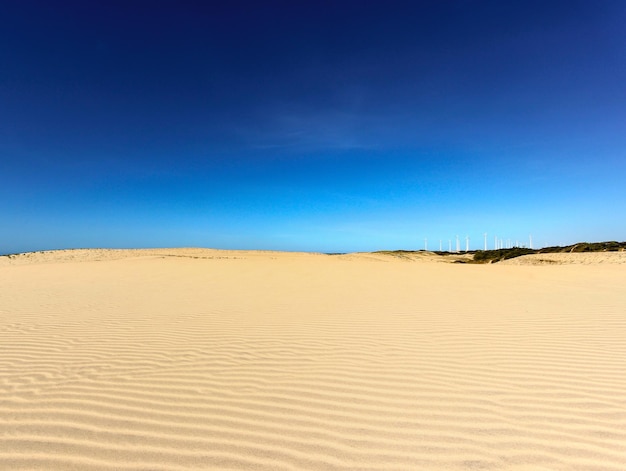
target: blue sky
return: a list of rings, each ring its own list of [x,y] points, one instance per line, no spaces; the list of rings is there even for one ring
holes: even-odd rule
[[[467,1],[163,2],[50,2],[26,0],[0,3],[0,253],[71,247],[200,247],[321,251],[325,252],[423,248],[426,237],[432,250],[458,236],[471,236],[471,248],[482,248],[485,231],[492,248],[494,235],[526,244],[531,233],[536,246],[626,239],[626,219],[619,214],[626,199],[626,43],[626,3],[619,1]]]

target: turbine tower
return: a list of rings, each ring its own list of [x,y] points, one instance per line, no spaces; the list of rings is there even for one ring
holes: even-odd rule
[[[487,243],[487,234],[486,232],[482,235],[484,235],[484,250],[486,251],[488,250]]]
[[[468,252],[469,251],[470,237],[468,236],[466,236],[466,245],[465,252]]]
[[[456,251],[457,253],[460,252],[460,242],[459,237],[460,236],[456,235]]]
[[[529,234],[529,248],[532,249],[533,247],[532,239],[532,235]]]

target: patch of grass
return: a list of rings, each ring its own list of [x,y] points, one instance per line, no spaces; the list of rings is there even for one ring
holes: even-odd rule
[[[474,254],[473,263],[493,263],[525,255],[537,253],[536,250],[526,248],[514,247],[516,248],[481,251],[478,251]]]
[[[556,246],[543,248],[538,251],[540,253],[566,253],[595,252],[617,251],[626,250],[626,242],[608,241],[604,242],[595,242],[591,243],[587,242],[582,242],[567,246],[562,247]]]

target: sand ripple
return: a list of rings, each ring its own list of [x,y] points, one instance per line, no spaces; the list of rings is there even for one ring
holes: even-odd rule
[[[624,470],[626,464],[626,272],[620,264],[525,266],[416,263],[391,257],[345,256],[162,249],[149,252],[101,251],[32,256],[0,265],[0,470],[184,470],[207,469],[260,470],[396,470],[421,469],[474,470]]]

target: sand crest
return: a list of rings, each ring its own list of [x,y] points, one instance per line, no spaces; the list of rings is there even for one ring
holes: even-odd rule
[[[568,264],[582,264],[586,265],[609,264],[626,264],[626,251],[618,251],[614,252],[601,252],[579,253],[556,253],[534,254],[527,255],[510,259],[499,263],[514,265],[534,265],[557,264],[561,265]]]
[[[626,273],[622,254],[609,263],[593,254],[559,254],[559,263],[471,265],[444,263],[437,256],[401,257],[385,254],[338,255],[185,249],[57,251],[0,258],[0,470],[187,470],[210,469],[255,470],[623,470],[626,465]]]

